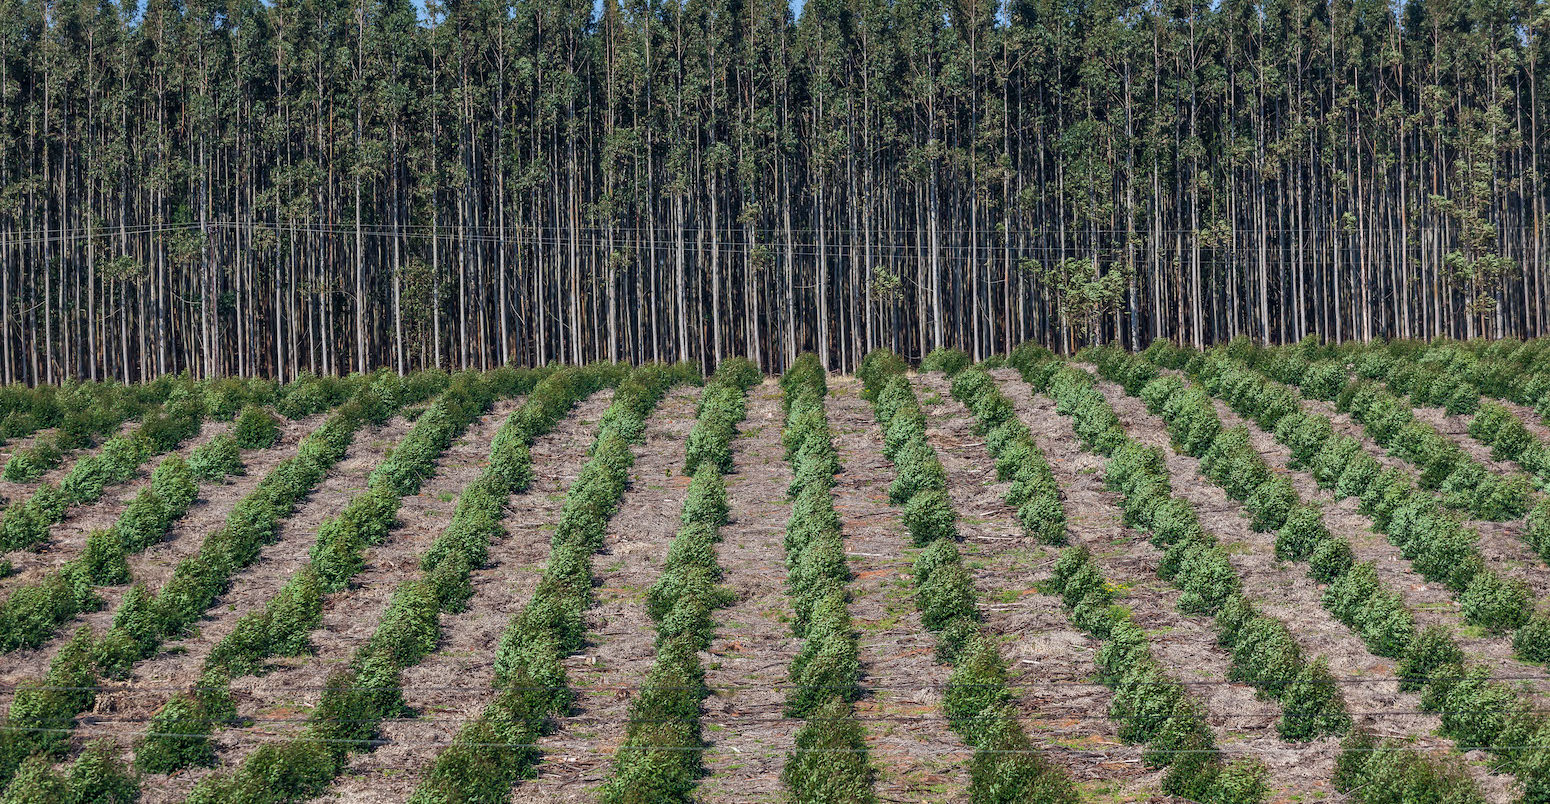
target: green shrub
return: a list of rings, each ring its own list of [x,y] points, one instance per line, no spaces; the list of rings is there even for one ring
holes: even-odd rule
[[[1514,474],[1504,477],[1489,474],[1475,487],[1473,495],[1467,495],[1467,508],[1477,517],[1491,521],[1506,521],[1520,517],[1529,511],[1534,501],[1532,483],[1526,475]]]
[[[863,728],[856,718],[851,703],[839,696],[832,696],[814,709],[806,723],[796,731],[794,749],[787,758],[780,778],[796,804],[869,804],[877,799],[872,791],[876,772],[867,759]]]
[[[915,440],[907,443],[897,454],[894,459],[897,471],[896,478],[889,486],[889,500],[896,505],[903,504],[922,491],[943,491],[946,487],[946,474],[934,451],[922,440]]]
[[[1231,678],[1244,681],[1272,696],[1279,696],[1295,678],[1304,664],[1300,650],[1283,623],[1272,618],[1252,613],[1235,632],[1233,644],[1228,645],[1232,656]]]
[[[1019,724],[1016,714],[1010,707],[1002,707],[984,714],[984,734],[968,766],[970,781],[969,804],[1031,804],[1035,802],[1051,804],[1077,804],[1079,796],[1069,775],[1039,755]]]
[[[988,734],[983,730],[991,725],[986,719],[987,714],[1012,702],[1012,696],[1007,686],[1006,667],[995,640],[987,636],[977,636],[968,640],[962,650],[958,653],[943,696],[942,706],[950,727],[963,736],[965,743],[971,746],[983,745]]]
[[[1398,658],[1404,657],[1415,639],[1415,624],[1413,615],[1405,606],[1402,595],[1394,591],[1379,590],[1371,594],[1356,612],[1355,619],[1361,635],[1372,652],[1377,655]]]
[[[1422,708],[1439,713],[1442,721],[1442,733],[1456,739],[1462,751],[1494,745],[1505,726],[1523,714],[1531,704],[1520,698],[1517,692],[1507,684],[1491,680],[1491,670],[1481,666],[1462,668],[1453,666],[1438,671],[1451,677],[1444,684],[1436,680],[1422,694]]]
[[[1056,545],[1064,544],[1066,540],[1066,519],[1064,510],[1059,500],[1053,496],[1040,496],[1029,500],[1018,507],[1017,515],[1028,534],[1043,544]]]
[[[274,445],[279,435],[279,424],[275,417],[259,406],[250,404],[243,407],[232,428],[232,434],[238,446],[244,449],[263,449]]]
[[[907,367],[903,360],[891,351],[886,349],[875,349],[866,354],[858,367],[857,375],[863,382],[862,397],[868,401],[876,401],[884,388],[891,379],[906,372]],[[806,370],[811,372],[812,368]]]
[[[1306,469],[1310,467],[1319,450],[1333,435],[1331,421],[1325,418],[1301,412],[1297,412],[1283,418],[1278,424],[1274,434],[1277,440],[1288,448],[1290,452],[1289,467],[1293,469]]]
[[[1486,571],[1476,574],[1459,600],[1461,611],[1467,622],[1486,628],[1489,633],[1499,634],[1514,630],[1526,622],[1533,611],[1533,596],[1527,585],[1520,581],[1504,579],[1492,572]]]
[[[1316,550],[1326,541],[1330,539],[1330,534],[1323,523],[1321,507],[1316,503],[1305,503],[1294,506],[1288,513],[1284,522],[1277,532],[1275,550],[1277,558],[1284,561],[1302,561],[1310,559]]]
[[[1550,617],[1536,611],[1526,621],[1513,635],[1513,647],[1516,656],[1526,661],[1537,663],[1550,662]]]
[[[930,630],[939,630],[954,618],[974,611],[976,597],[973,587],[973,579],[961,563],[954,562],[938,567],[928,576],[920,581],[917,587],[917,604],[920,610],[923,624]]]
[[[135,743],[135,767],[143,773],[169,773],[189,767],[212,766],[216,757],[214,745],[208,737],[211,727],[198,702],[193,697],[179,694],[172,697],[152,718],[148,734]]]
[[[1464,655],[1451,631],[1441,625],[1432,625],[1419,632],[1401,661],[1398,671],[1401,681],[1401,690],[1414,691],[1421,689],[1439,668],[1455,667],[1463,662]]]
[[[1228,596],[1239,590],[1239,578],[1229,562],[1226,551],[1218,546],[1198,544],[1185,553],[1174,582],[1184,591],[1178,602],[1179,609],[1187,613],[1213,613]]]
[[[1251,513],[1251,526],[1254,531],[1263,532],[1278,529],[1284,524],[1294,508],[1299,504],[1300,499],[1290,479],[1284,476],[1276,475],[1267,479],[1256,487],[1245,502],[1245,506]]]
[[[696,471],[690,484],[682,510],[681,519],[685,524],[702,523],[714,529],[726,524],[728,515],[728,508],[725,483],[721,473],[714,464],[704,464]]]
[[[958,536],[956,525],[956,514],[945,491],[939,490],[923,490],[911,496],[905,504],[903,520],[910,533],[915,546],[923,546],[937,540],[956,540]]]
[[[1142,757],[1143,762],[1154,767],[1168,767],[1162,782],[1162,790],[1167,794],[1195,801],[1208,801],[1220,770],[1220,763],[1209,728],[1206,724],[1198,703],[1188,698],[1181,698],[1175,705],[1175,709],[1153,734]]]
[[[242,470],[241,454],[236,439],[226,433],[213,438],[193,451],[188,462],[189,468],[193,476],[203,483],[217,483],[231,475],[240,474]]]
[[[1523,532],[1523,538],[1541,557],[1550,556],[1550,497],[1542,497],[1533,507],[1527,515]]]
[[[1349,374],[1346,366],[1342,361],[1326,360],[1312,363],[1305,372],[1300,383],[1303,393],[1310,398],[1324,400],[1333,400],[1348,382]]]
[[[1329,669],[1326,658],[1321,657],[1303,666],[1294,681],[1281,692],[1282,717],[1276,728],[1284,740],[1307,741],[1325,735],[1338,735],[1349,731],[1353,723],[1346,710],[1344,699]]]
[[[79,561],[79,567],[94,584],[108,586],[129,583],[130,573],[126,558],[125,547],[116,530],[95,530],[90,533]]]
[[[1535,440],[1523,424],[1505,406],[1491,402],[1481,403],[1479,411],[1469,422],[1467,429],[1472,437],[1492,447],[1492,457],[1496,460],[1515,460]]]
[[[1355,439],[1345,435],[1332,435],[1321,442],[1317,451],[1306,465],[1320,486],[1326,488],[1334,488],[1346,470],[1363,452],[1361,443]]]
[[[1333,781],[1336,789],[1365,804],[1482,804],[1485,800],[1470,777],[1455,763],[1441,757],[1428,756],[1403,744],[1390,741],[1381,742],[1365,731],[1356,730],[1343,742]]]
[[[1322,596],[1321,603],[1334,617],[1344,623],[1355,624],[1367,600],[1382,589],[1372,562],[1358,562],[1350,565],[1348,569],[1330,581]]]
[[[1349,543],[1342,539],[1330,538],[1325,531],[1325,538],[1315,544],[1312,554],[1309,558],[1309,574],[1320,583],[1333,583],[1350,571],[1355,563],[1355,556]]]
[[[52,439],[43,438],[29,448],[18,450],[6,462],[3,472],[4,479],[12,482],[23,483],[35,481],[48,471],[59,466],[63,458],[63,452]]]
[[[1335,490],[1339,497],[1363,497],[1372,485],[1378,481],[1383,469],[1373,456],[1364,452],[1357,452],[1351,456],[1350,461],[1334,485]]]
[[[923,372],[932,372],[939,371],[951,378],[964,369],[972,365],[972,358],[962,350],[943,347],[939,347],[929,353],[923,360],[919,369]]]

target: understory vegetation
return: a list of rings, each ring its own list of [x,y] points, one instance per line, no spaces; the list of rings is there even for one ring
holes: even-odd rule
[[[56,389],[0,389],[0,435],[13,496],[0,515],[0,670],[17,679],[0,736],[0,804],[129,804],[163,784],[194,804],[281,804],[378,784],[412,804],[497,804],[586,778],[584,794],[607,804],[676,804],[761,790],[801,804],[876,804],[923,790],[980,804],[1075,804],[1102,795],[1169,796],[1202,804],[1257,804],[1330,790],[1364,804],[1550,804],[1550,723],[1533,686],[1550,664],[1550,483],[1550,346],[1469,342],[1259,345],[1240,339],[1201,351],[1159,340],[1138,353],[1100,344],[1064,358],[1033,342],[980,363],[958,349],[933,349],[915,366],[889,349],[869,351],[848,379],[805,353],[770,387],[754,361],[728,357],[708,377],[688,363],[298,377],[293,383],[166,377],[141,386],[87,383]],[[474,633],[489,641],[490,680],[457,719],[419,694]],[[517,600],[486,621],[489,583],[525,570],[510,560],[536,538],[543,558]],[[1291,774],[1259,754],[1324,751],[1323,775]],[[509,518],[543,490],[558,490],[541,522],[512,529]],[[677,514],[666,527],[639,528],[636,504]],[[314,670],[321,689],[254,692]],[[374,608],[354,632],[339,623],[363,592]],[[791,478],[766,489],[759,468],[784,459]],[[612,629],[614,606],[628,606],[642,628]],[[406,739],[444,716],[441,742]],[[644,529],[660,541],[625,565]],[[616,704],[597,701],[624,669]],[[780,511],[761,523],[733,510]],[[756,686],[761,706],[735,697]]]

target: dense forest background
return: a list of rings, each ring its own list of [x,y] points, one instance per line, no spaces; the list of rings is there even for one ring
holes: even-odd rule
[[[1060,348],[1099,339],[1141,346],[1160,336],[1200,345],[1229,337],[1530,336],[1546,333],[1547,203],[1542,117],[1550,108],[1550,4],[1542,0],[1218,0],[809,0],[798,18],[783,0],[462,0],[417,10],[406,0],[0,0],[0,380],[37,382],[73,377],[137,379],[166,372],[265,374],[614,359],[706,361],[744,353],[772,371],[809,349],[843,372],[876,344],[913,356],[946,344],[980,356],[1032,338]]]

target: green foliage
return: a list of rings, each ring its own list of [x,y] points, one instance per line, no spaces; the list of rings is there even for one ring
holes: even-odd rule
[[[193,451],[188,462],[189,468],[195,478],[204,483],[217,483],[231,475],[240,474],[242,470],[242,460],[237,440],[229,434],[220,434]]]
[[[35,481],[48,471],[59,466],[63,459],[65,453],[58,445],[56,439],[40,438],[34,445],[14,452],[4,466],[3,475],[5,480],[18,483],[23,483]]]
[[[1294,681],[1280,694],[1284,713],[1276,728],[1284,739],[1298,741],[1312,740],[1326,734],[1342,734],[1351,729],[1352,721],[1346,711],[1344,700],[1324,658],[1321,657],[1304,665],[1298,672]]]
[[[944,347],[939,347],[932,351],[921,361],[920,372],[942,372],[950,378],[955,376],[964,369],[972,365],[973,361],[966,353],[961,350]]]
[[[483,557],[512,482],[521,482],[524,472],[499,467],[500,460],[525,455],[511,450],[537,433],[523,426],[551,421],[610,375],[572,375],[550,386],[533,405],[548,409],[510,418],[492,443],[493,464],[459,501],[453,525],[422,559],[423,577],[399,584],[375,633],[356,653],[348,668],[333,674],[302,738],[247,758],[232,777],[216,777],[195,789],[194,800],[228,801],[244,777],[259,775],[272,779],[270,794],[281,797],[314,795],[343,768],[345,756],[373,733],[380,719],[399,715],[404,708],[398,688],[400,673],[436,647],[441,610],[462,604],[468,574]],[[611,512],[629,468],[629,447],[598,445],[567,499],[549,570],[527,610],[519,614],[497,652],[498,681],[543,684],[567,642],[579,637],[576,626],[567,627],[583,604],[566,574],[605,524],[591,517],[598,511]],[[318,557],[334,557],[313,563],[322,589],[352,575],[359,549],[380,537],[397,505],[397,495],[416,490],[441,448],[491,402],[491,387],[476,375],[460,374],[451,379],[446,393],[423,414],[388,462],[373,471],[370,493],[359,497],[320,536]],[[620,442],[620,432],[641,433],[639,422],[684,372],[650,365],[637,371],[620,388],[600,430],[599,441]],[[305,585],[298,587],[294,606],[266,608],[267,619],[254,617],[246,644],[292,644],[306,632],[292,625],[310,618],[316,595]],[[563,684],[542,696],[508,695],[504,687],[492,707],[507,722],[533,723],[544,715],[531,707],[541,700],[563,699]],[[223,652],[226,661],[249,660],[257,650],[241,649]],[[450,764],[438,764],[437,781],[455,772]],[[612,504],[603,495],[605,489],[616,493]],[[481,752],[454,755],[477,760]],[[489,725],[488,715],[471,729]]]
[[[1283,524],[1277,532],[1275,548],[1277,558],[1284,561],[1307,561],[1323,543],[1330,539],[1330,533],[1323,524],[1322,510],[1317,503],[1305,503],[1294,507],[1289,511]],[[1350,553],[1348,545],[1345,552]]]
[[[936,658],[953,666],[943,705],[950,724],[976,752],[970,767],[970,800],[977,802],[1022,801],[1025,795],[1036,801],[1076,801],[1071,779],[1035,754],[1025,732],[1007,710],[1012,699],[996,640],[980,631],[974,582],[956,548],[956,514],[945,491],[945,473],[928,441],[912,387],[897,374],[876,398],[875,411],[885,431],[885,451],[899,471],[889,495],[904,506],[903,518],[916,546],[924,548],[914,561],[915,598],[924,626],[937,633]],[[942,368],[953,378],[951,393],[973,413],[1001,470],[1012,483],[1006,498],[1032,532],[1051,542],[1063,537],[1064,518],[1053,476],[1013,406],[983,369],[945,364]],[[1096,618],[1106,616],[1106,597],[1087,608]],[[821,697],[817,688],[805,696],[806,711],[813,711]],[[854,643],[846,643],[847,656],[853,656]],[[852,684],[848,669],[841,684]],[[816,630],[810,627],[808,653]]]
[[[1505,579],[1488,570],[1476,574],[1459,600],[1462,613],[1467,622],[1486,628],[1491,633],[1503,633],[1516,629],[1525,623],[1533,611],[1533,596],[1527,585],[1520,581]]]
[[[967,368],[958,373],[952,384],[951,393],[974,413],[981,429],[987,433],[987,446],[996,461],[998,478],[1012,481],[1004,499],[1017,508],[1018,517],[1030,535],[1047,545],[1064,543],[1066,521],[1059,490],[1044,454],[1038,449],[1027,426],[1018,419],[1010,399],[1000,392],[993,378],[981,368]]]
[[[863,385],[862,397],[868,401],[877,401],[882,391],[894,377],[904,374],[908,369],[907,364],[897,355],[889,349],[874,349],[865,355],[856,372]],[[802,371],[812,373],[812,367],[802,367]],[[818,363],[814,357],[813,364]]]
[[[215,761],[215,747],[208,737],[211,727],[200,704],[194,697],[180,694],[173,697],[153,716],[148,734],[135,743],[135,767],[143,773],[170,773],[184,768],[213,765]]]
[[[279,437],[279,424],[275,417],[259,406],[250,404],[244,407],[234,423],[232,434],[238,446],[244,449],[263,449],[272,446]]]
[[[1368,732],[1357,730],[1342,743],[1342,752],[1337,761],[1334,786],[1363,804],[1482,804],[1485,800],[1470,777],[1458,764],[1393,741],[1379,741]]]
[[[863,727],[856,718],[851,703],[840,696],[832,696],[822,705],[814,708],[806,722],[796,732],[793,752],[788,756],[781,775],[782,782],[797,804],[828,804],[835,801],[844,804],[868,804],[877,800],[872,790],[876,772],[867,759]]]
[[[1515,655],[1522,660],[1537,663],[1550,663],[1550,617],[1536,612],[1529,617],[1513,635],[1513,646]]]

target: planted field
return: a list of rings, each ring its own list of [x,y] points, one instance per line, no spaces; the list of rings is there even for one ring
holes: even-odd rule
[[[777,379],[734,357],[707,376],[684,365],[617,365],[304,379],[292,384],[181,379],[0,394],[5,426],[0,595],[1,802],[805,802],[1350,801],[1368,804],[1550,801],[1550,612],[1541,602],[1550,591],[1550,346],[1461,343],[1259,347],[1238,341],[1203,353],[1158,344],[1138,354],[1098,347],[1061,359],[1034,345],[975,366],[960,352],[936,351],[919,368],[874,351],[852,376],[831,375],[810,355]]]

